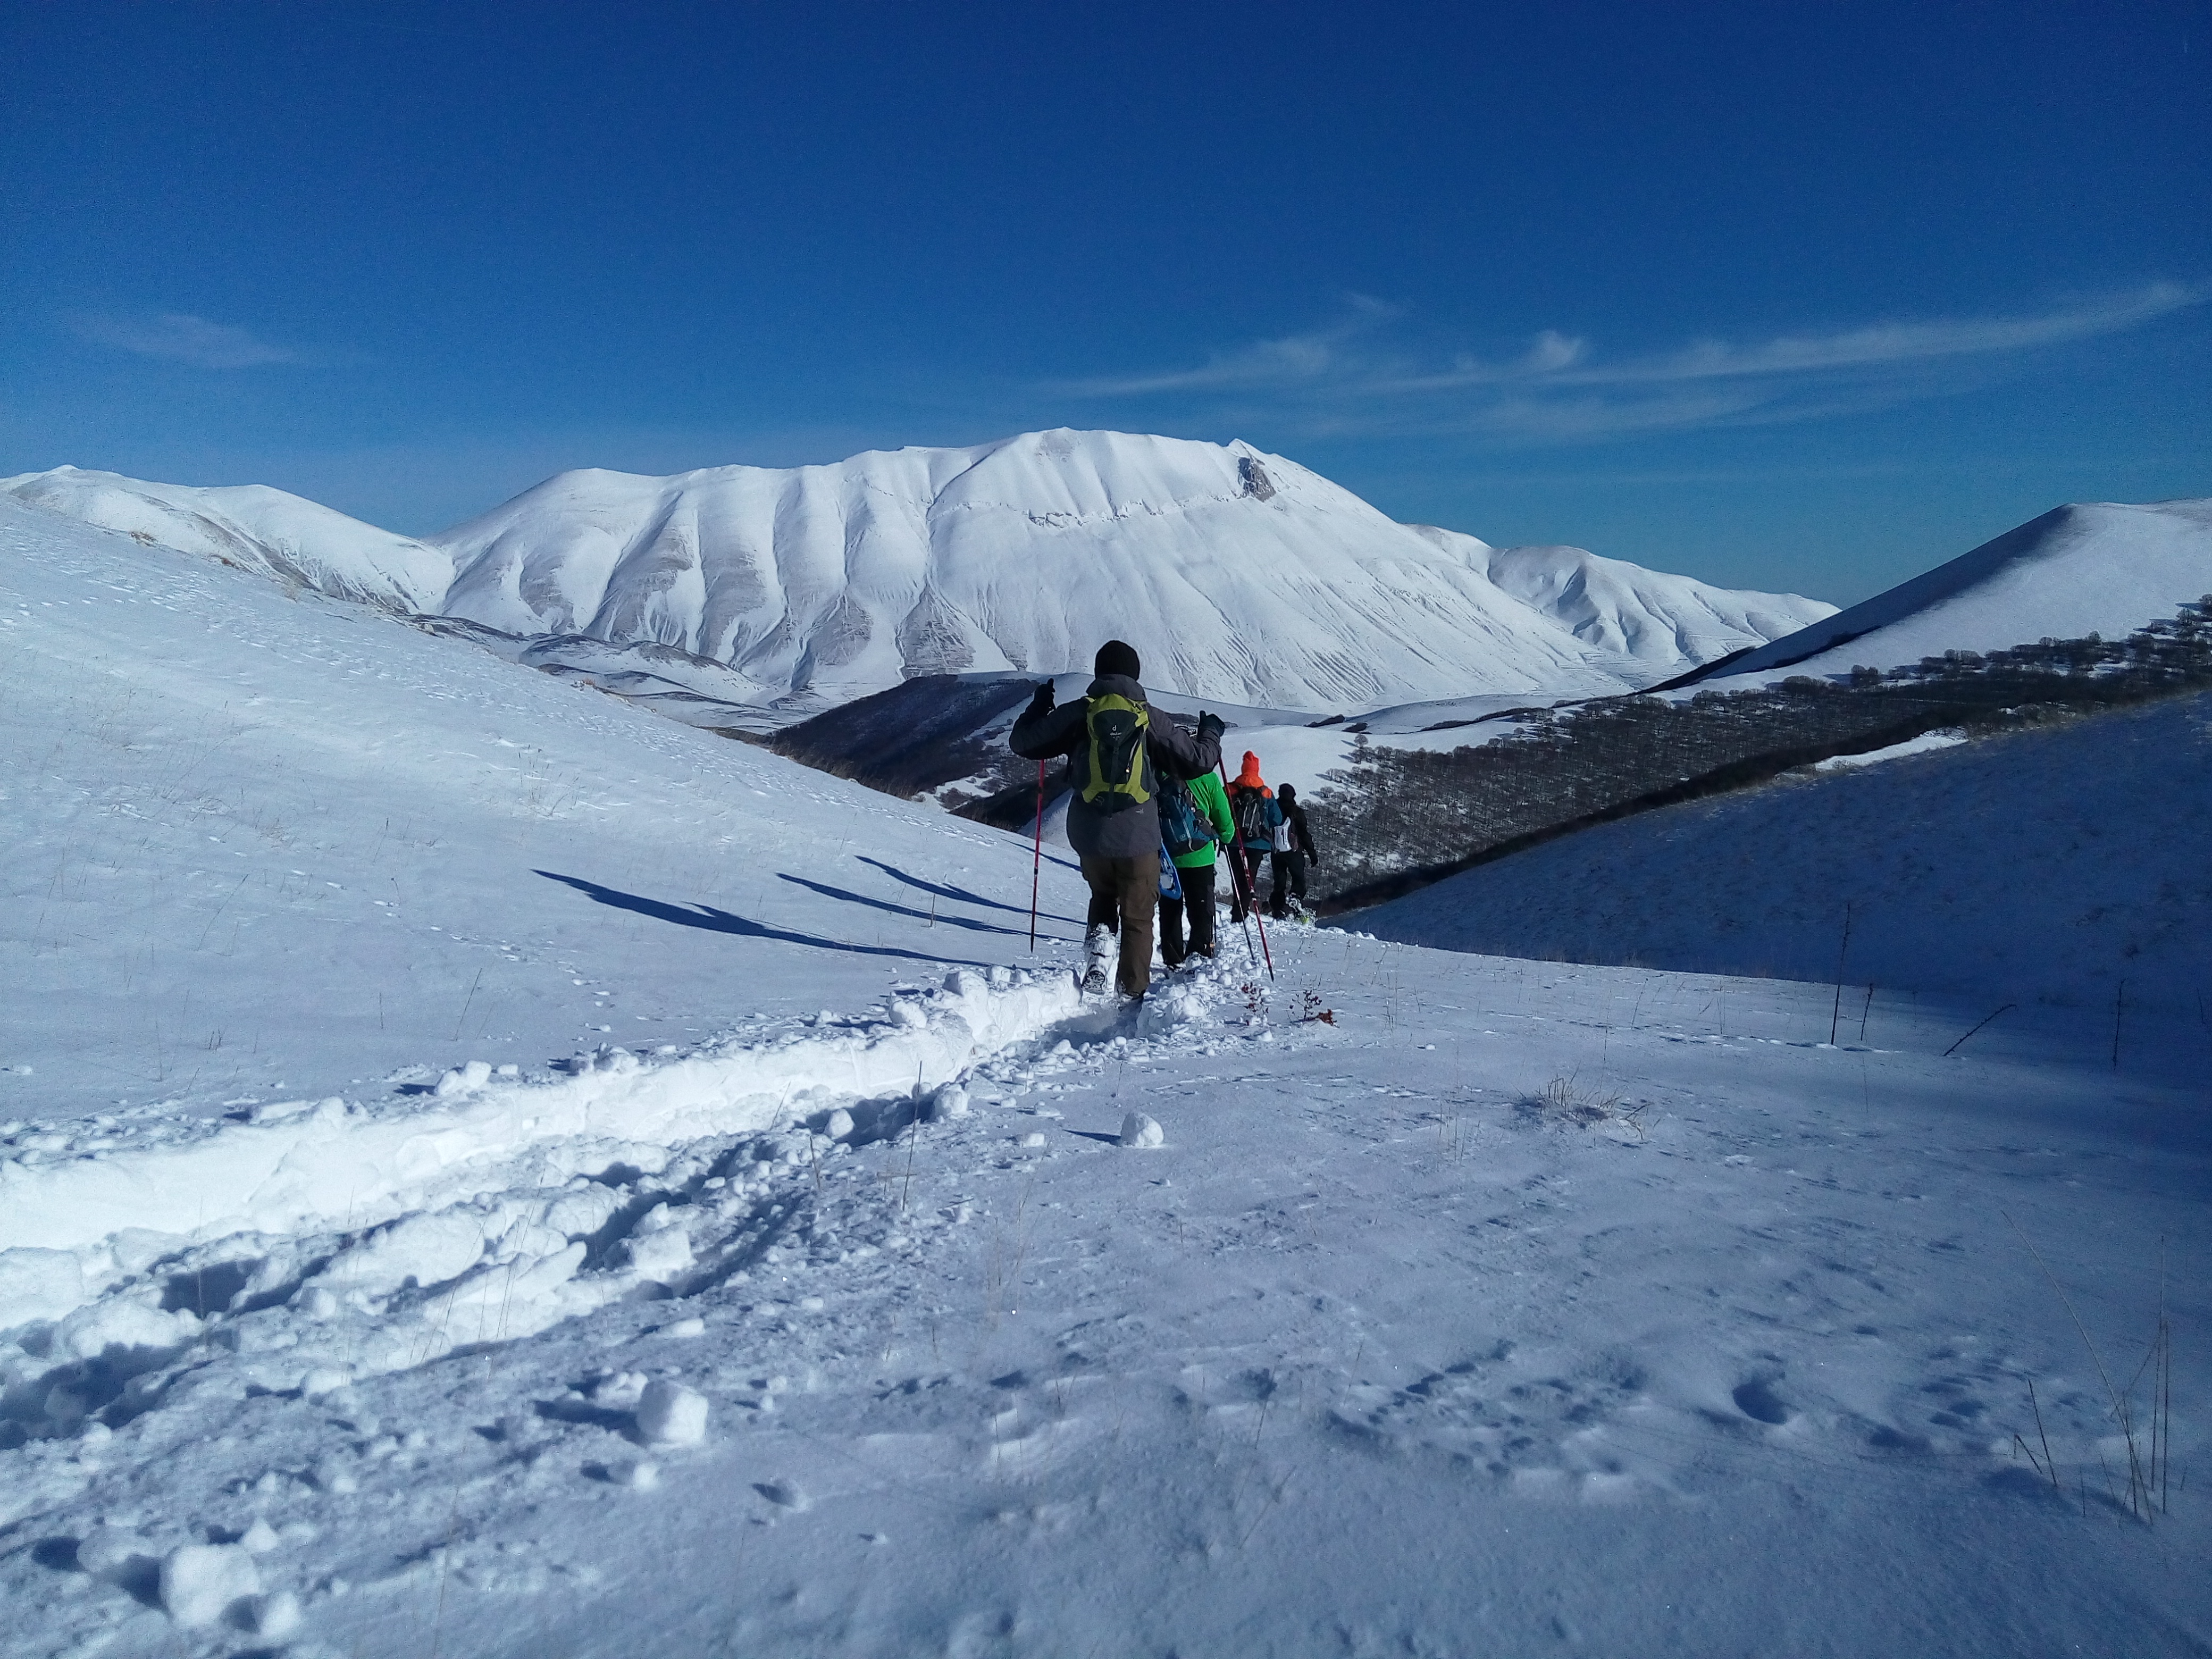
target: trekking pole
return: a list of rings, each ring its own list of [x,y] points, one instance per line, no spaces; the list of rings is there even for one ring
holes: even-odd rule
[[[1253,945],[1252,932],[1249,918],[1249,908],[1245,900],[1241,878],[1241,854],[1235,841],[1236,833],[1232,819],[1231,839],[1222,849],[1228,863],[1232,894],[1232,909],[1242,927],[1248,948],[1248,958],[1255,969],[1259,964],[1259,957]]]
[[[1248,907],[1257,927],[1261,947],[1271,981],[1275,978],[1275,971],[1273,967],[1272,956],[1266,933],[1264,917],[1258,909],[1256,899],[1256,873],[1248,883]]]
[[[1033,861],[1032,902],[1030,916],[1030,950],[1033,954],[1036,941],[1039,881],[1041,872],[1042,822],[1043,815],[1047,763],[1041,759],[1038,763],[1037,803]]]
[[[1247,914],[1258,927],[1261,951],[1265,954],[1267,969],[1271,981],[1275,978],[1271,950],[1267,944],[1263,917],[1259,913],[1256,902],[1256,878],[1247,879],[1241,844],[1229,848],[1231,866],[1232,885],[1236,887]],[[1227,787],[1225,767],[1218,760],[1217,769],[1223,781],[1225,794]],[[1250,933],[1247,930],[1248,954],[1250,948]]]

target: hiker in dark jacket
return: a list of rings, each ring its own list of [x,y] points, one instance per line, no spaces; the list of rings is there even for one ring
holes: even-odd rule
[[[1092,681],[1083,701],[1055,708],[1053,682],[1046,679],[1012,730],[1012,751],[1032,760],[1068,757],[1066,835],[1091,890],[1086,944],[1091,960],[1085,988],[1103,989],[1104,954],[1119,934],[1117,988],[1127,996],[1140,1000],[1148,989],[1164,844],[1155,793],[1160,778],[1186,779],[1208,773],[1218,763],[1222,720],[1201,713],[1194,738],[1150,705],[1138,679],[1141,664],[1133,647],[1111,640],[1097,652]],[[1104,755],[1092,741],[1093,729],[1115,737],[1115,753]]]
[[[1284,822],[1277,836],[1278,848],[1272,854],[1271,915],[1279,920],[1287,918],[1293,902],[1302,914],[1305,908],[1307,869],[1310,863],[1317,866],[1318,860],[1304,807],[1298,801],[1294,786],[1286,783],[1277,788],[1276,800]]]

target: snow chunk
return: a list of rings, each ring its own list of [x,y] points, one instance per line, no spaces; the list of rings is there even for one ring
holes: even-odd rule
[[[649,1381],[642,1372],[626,1371],[613,1373],[601,1379],[592,1389],[590,1397],[595,1405],[613,1409],[630,1409],[637,1407]]]
[[[318,1285],[361,1290],[373,1295],[388,1294],[410,1281],[425,1286],[445,1282],[465,1271],[481,1257],[485,1242],[481,1218],[457,1212],[412,1215],[385,1229],[366,1243],[342,1251],[316,1279]]]
[[[1164,1145],[1164,1134],[1161,1124],[1147,1115],[1132,1110],[1124,1115],[1118,1144],[1126,1148],[1157,1149]]]
[[[186,1309],[167,1312],[135,1296],[82,1308],[61,1322],[47,1340],[50,1356],[83,1360],[97,1359],[115,1349],[161,1351],[189,1343],[201,1334],[202,1322]]]
[[[295,1632],[301,1622],[301,1607],[297,1595],[289,1589],[254,1597],[249,1607],[249,1623],[254,1634],[265,1638],[280,1638]]]
[[[444,1073],[435,1088],[435,1094],[441,1097],[448,1097],[483,1088],[491,1080],[492,1069],[489,1063],[472,1060],[462,1066]]]
[[[695,1445],[704,1438],[708,1413],[708,1401],[703,1395],[686,1386],[659,1379],[645,1387],[635,1413],[638,1429],[646,1440],[654,1444]]]
[[[336,1366],[319,1366],[308,1369],[301,1378],[300,1389],[302,1398],[313,1401],[349,1388],[354,1380],[350,1370]]]
[[[236,1545],[184,1545],[172,1551],[161,1564],[159,1585],[161,1604],[175,1622],[188,1628],[205,1627],[219,1622],[236,1602],[261,1593],[261,1581],[253,1557],[246,1549]]]
[[[94,1527],[76,1547],[77,1565],[86,1572],[98,1577],[112,1580],[129,1576],[137,1562],[152,1560],[152,1554],[145,1540],[134,1532],[121,1527],[104,1524]]]
[[[0,1251],[0,1310],[5,1310],[7,1324],[58,1318],[82,1304],[87,1297],[84,1276],[76,1255],[73,1252],[33,1247]]]

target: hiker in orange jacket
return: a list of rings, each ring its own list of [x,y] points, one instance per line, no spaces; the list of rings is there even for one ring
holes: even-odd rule
[[[1232,856],[1232,921],[1242,922],[1248,901],[1256,902],[1256,877],[1263,860],[1271,860],[1275,848],[1276,830],[1284,822],[1272,790],[1263,781],[1256,753],[1246,750],[1239,775],[1228,785],[1227,795],[1236,830]]]

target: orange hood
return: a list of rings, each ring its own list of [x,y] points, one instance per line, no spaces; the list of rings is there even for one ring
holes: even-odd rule
[[[1246,751],[1243,756],[1242,769],[1236,781],[1240,787],[1265,788],[1260,768],[1259,759],[1254,751]]]

